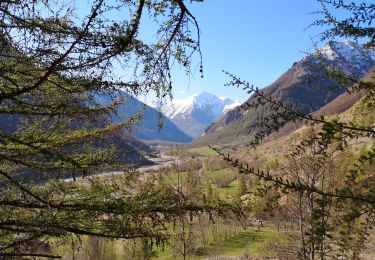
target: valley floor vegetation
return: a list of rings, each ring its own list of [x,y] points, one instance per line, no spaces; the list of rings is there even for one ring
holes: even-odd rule
[[[373,78],[366,80],[350,77],[321,60],[319,65],[325,77],[334,78],[338,87],[345,87],[348,92],[361,92],[363,96],[352,108],[336,116],[321,117],[302,113],[281,100],[274,100],[249,83],[229,73],[230,85],[242,88],[254,97],[242,107],[269,106],[274,113],[259,119],[245,142],[206,146],[162,146],[158,152],[168,160],[158,167],[135,168],[131,156],[151,160],[128,144],[135,142],[130,136],[131,129],[141,117],[142,111],[122,122],[111,122],[117,107],[131,96],[154,91],[161,101],[172,94],[172,64],[180,64],[189,73],[195,56],[203,74],[199,24],[183,0],[163,1],[114,1],[94,0],[80,17],[67,1],[4,1],[0,3],[1,58],[0,65],[0,259],[41,258],[88,259],[193,259],[236,256],[251,259],[273,258],[284,259],[373,259],[375,213],[375,128],[375,84]],[[368,48],[375,48],[375,31],[371,25],[375,8],[373,4],[318,0],[322,5],[321,18],[313,25],[329,27],[322,35],[322,40],[338,36],[362,39]],[[152,43],[142,38],[139,28],[145,18],[154,22],[157,36]],[[334,8],[346,10],[350,18],[339,20],[331,13]],[[110,13],[129,12],[130,20],[110,19]],[[277,133],[294,122],[300,125],[296,131]],[[126,80],[117,73],[121,67],[128,73]],[[110,172],[121,169],[120,173],[100,176],[101,172]],[[112,102],[104,104],[99,101],[104,96]]]

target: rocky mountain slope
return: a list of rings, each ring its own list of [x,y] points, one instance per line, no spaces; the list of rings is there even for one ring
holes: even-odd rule
[[[241,104],[226,97],[218,97],[210,93],[203,92],[183,99],[177,99],[170,103],[166,104],[161,107],[161,111],[176,124],[179,128],[192,137],[196,137],[202,134],[207,127],[228,111]]]
[[[292,67],[272,84],[262,89],[263,93],[275,100],[280,100],[297,110],[303,113],[308,114],[319,109],[336,98],[344,92],[348,86],[341,84],[334,79],[327,79],[325,71],[322,68],[322,63],[326,62],[332,66],[354,77],[359,78],[369,71],[371,67],[375,65],[375,51],[370,51],[358,44],[346,41],[342,42],[331,41],[317,52],[322,55],[311,55],[307,56],[298,62],[294,63]],[[249,135],[253,132],[252,125],[271,113],[269,106],[266,105],[255,108],[249,108],[242,106],[230,111],[207,129],[203,136],[196,142],[207,143],[227,142],[240,136]],[[255,98],[251,96],[247,102],[253,102]]]
[[[314,112],[313,115],[316,116],[325,115],[323,116],[329,115],[333,115],[344,112],[354,105],[356,102],[364,96],[364,92],[352,92],[350,93],[346,92],[337,97],[333,101],[322,107],[319,110]],[[375,66],[373,66],[369,71],[361,80],[365,82],[374,82],[375,80]]]

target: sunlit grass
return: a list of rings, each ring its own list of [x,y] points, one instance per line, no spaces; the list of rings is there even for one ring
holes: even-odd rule
[[[277,231],[270,229],[262,229],[258,231],[256,228],[251,228],[237,234],[237,235],[226,240],[214,243],[206,247],[199,248],[197,255],[203,256],[239,256],[247,253],[253,256],[261,256],[265,254],[265,250],[263,246],[266,242],[270,242],[275,241],[281,239],[280,235]]]
[[[246,230],[240,231],[235,235],[229,238],[221,240],[222,241],[213,242],[206,246],[199,246],[197,247],[194,255],[190,255],[188,259],[205,259],[208,257],[223,256],[221,257],[230,256],[241,256],[246,254],[252,256],[269,256],[273,253],[264,247],[269,242],[281,241],[282,239],[281,235],[277,231],[267,228],[258,230],[257,228],[249,228]],[[168,246],[163,250],[161,249],[157,250],[157,256],[153,259],[173,259],[173,251]]]
[[[218,155],[218,154],[207,146],[203,146],[203,147],[194,148],[187,150],[192,153],[196,153],[200,155],[209,156],[213,156]]]

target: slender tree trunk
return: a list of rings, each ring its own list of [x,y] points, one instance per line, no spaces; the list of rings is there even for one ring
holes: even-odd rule
[[[314,195],[315,194],[311,193],[307,196],[309,196],[309,200],[310,212],[313,212],[314,210]],[[315,258],[315,242],[313,238],[311,241],[310,249],[311,247],[311,259],[314,260]],[[315,230],[314,224],[312,224],[311,227],[311,233],[314,234]]]
[[[302,204],[303,194],[301,191],[298,196],[299,215],[299,226],[300,230],[302,247],[303,259],[306,260],[308,259],[307,256],[305,240],[304,233],[304,221]]]
[[[185,226],[184,216],[181,217],[182,229],[182,233],[183,249],[183,260],[187,259],[186,258],[186,241]]]
[[[324,227],[325,225],[325,216],[326,212],[325,211],[326,199],[324,195],[322,197],[322,205],[321,222],[321,226]],[[321,243],[320,248],[321,252],[321,260],[324,260],[325,244],[325,240],[326,234],[323,234],[323,236],[321,239]],[[323,192],[324,189],[324,184],[325,178],[324,174],[322,174],[321,185],[321,187],[320,187]]]

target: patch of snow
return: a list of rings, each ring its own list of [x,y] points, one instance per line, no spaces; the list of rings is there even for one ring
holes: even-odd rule
[[[186,98],[173,100],[172,103],[167,104],[162,106],[162,112],[168,117],[172,119],[178,116],[184,118],[187,114],[191,114],[194,110],[206,111],[209,113],[218,117],[230,109],[233,104],[239,103],[232,100],[226,97],[218,97],[210,93],[206,92],[201,92],[203,93],[193,95]]]
[[[333,60],[338,57],[337,56],[336,54],[329,44],[325,45],[320,51],[321,55],[325,58],[329,60]]]
[[[172,102],[173,103],[166,104],[166,105],[162,107],[162,112],[168,117],[172,119],[177,116],[177,115],[186,113],[191,112],[194,106],[194,96],[190,96],[190,97],[182,99],[177,99]]]
[[[224,114],[231,110],[232,110],[237,107],[241,105],[242,103],[238,101],[236,101],[231,104],[225,106],[223,110],[223,112]]]
[[[363,75],[367,72],[368,64],[375,63],[375,49],[366,49],[363,45],[353,42],[345,40],[340,42],[336,41],[331,41],[319,50],[323,57],[330,61],[334,61],[336,67],[346,73],[350,74],[350,70],[339,62],[335,62],[340,58],[343,59],[350,64],[351,67],[356,69],[359,73]]]

